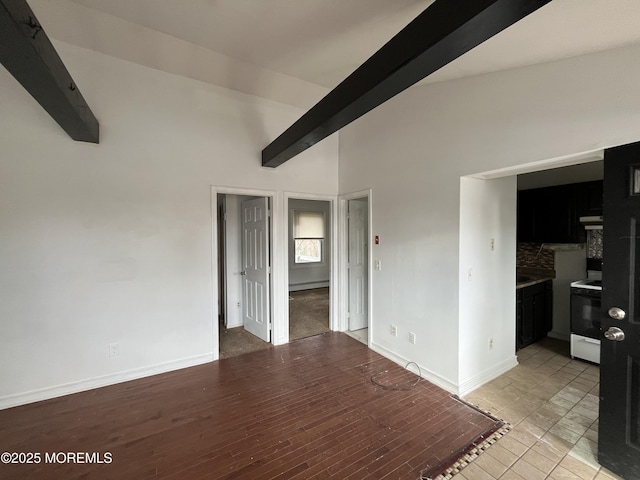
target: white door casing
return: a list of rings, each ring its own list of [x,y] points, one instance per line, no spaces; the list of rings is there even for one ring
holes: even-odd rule
[[[368,328],[368,203],[366,199],[348,200],[348,289],[349,331]]]
[[[259,198],[242,202],[242,265],[243,323],[246,330],[267,342],[270,342],[270,301],[269,282],[270,278],[269,265],[269,214],[267,198]]]

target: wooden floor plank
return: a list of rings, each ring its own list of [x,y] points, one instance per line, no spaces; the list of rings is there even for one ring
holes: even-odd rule
[[[111,452],[111,464],[62,464],[0,465],[0,478],[9,480],[28,478],[57,479],[184,479],[197,480],[250,478],[254,480],[328,478],[418,478],[419,471],[440,461],[483,429],[492,420],[450,397],[448,393],[425,381],[403,391],[385,389],[371,382],[371,375],[388,371],[375,379],[381,383],[409,387],[417,377],[342,333],[329,333],[242,356],[29,405],[0,411],[0,450],[11,452]]]

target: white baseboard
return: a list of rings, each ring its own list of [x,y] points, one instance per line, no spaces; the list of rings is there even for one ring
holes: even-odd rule
[[[293,285],[289,285],[289,291],[299,291],[313,289],[321,288],[330,287],[330,281],[324,281],[322,282],[308,283]]]
[[[423,365],[419,365],[421,377],[430,382],[451,393],[458,394],[458,387],[454,383],[422,366]],[[379,345],[372,343],[370,348],[381,355],[404,367],[411,361],[404,358]],[[408,369],[418,375],[418,372],[415,366],[411,365]]]
[[[213,353],[201,355],[140,368],[93,378],[59,385],[17,394],[0,397],[0,410],[80,392],[137,379],[203,364],[214,361]]]
[[[459,395],[462,396],[468,394],[479,387],[505,373],[518,365],[517,358],[515,355],[485,370],[460,384],[459,389]]]

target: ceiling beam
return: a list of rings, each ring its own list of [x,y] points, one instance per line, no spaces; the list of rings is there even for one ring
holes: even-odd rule
[[[95,143],[99,143],[99,124],[38,21],[35,15],[25,0],[0,0],[0,62],[22,85],[34,98],[74,140]]]
[[[391,98],[551,1],[547,0],[437,0],[401,31],[262,151],[262,165],[275,168]]]

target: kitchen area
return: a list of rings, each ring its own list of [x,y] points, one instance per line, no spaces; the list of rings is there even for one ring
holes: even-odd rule
[[[603,250],[602,193],[603,165],[601,161],[522,175],[518,177],[516,304],[516,351],[549,336],[567,342],[571,357],[598,364],[600,360],[600,308]]]

